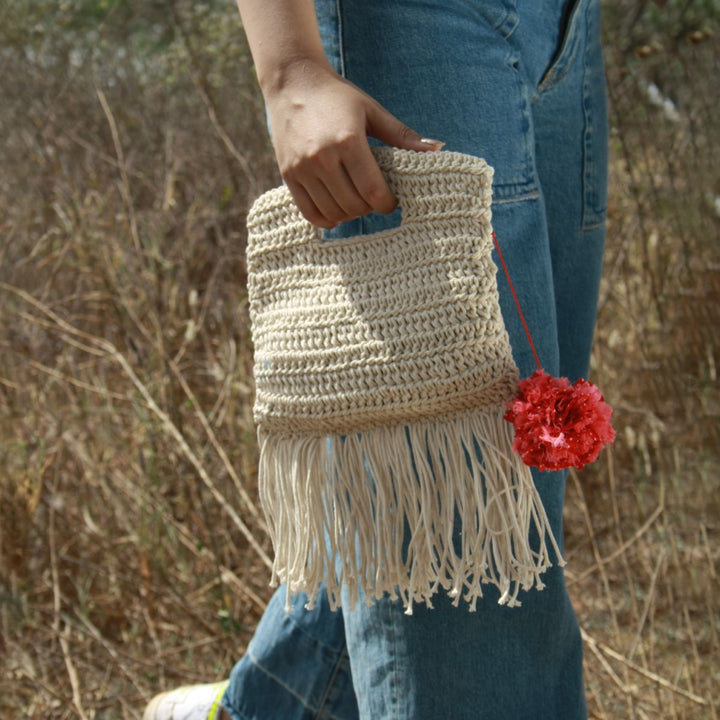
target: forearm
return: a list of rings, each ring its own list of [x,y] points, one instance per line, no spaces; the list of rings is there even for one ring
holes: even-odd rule
[[[324,54],[317,23],[313,0],[236,0],[255,65],[260,87],[266,98],[283,88],[286,83],[288,73],[298,65],[307,62],[329,65]]]

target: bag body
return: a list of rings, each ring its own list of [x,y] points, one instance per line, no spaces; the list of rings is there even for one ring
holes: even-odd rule
[[[324,583],[333,607],[339,604],[341,587],[347,587],[349,604],[383,595],[400,596],[410,612],[413,602],[427,602],[440,587],[474,605],[488,582],[500,587],[502,603],[517,604],[518,588],[543,587],[539,576],[550,564],[549,544],[562,562],[528,469],[512,451],[512,429],[503,419],[505,406],[517,387],[518,376],[499,306],[491,227],[492,170],[482,159],[456,153],[424,153],[377,147],[374,154],[400,204],[402,220],[398,228],[342,240],[323,241],[322,232],[303,219],[286,186],[269,191],[257,200],[248,216],[248,287],[253,338],[256,393],[254,411],[260,447],[259,478],[261,498],[275,552],[274,579],[287,583],[290,594],[304,590],[312,599]],[[535,528],[536,548],[529,543],[531,528]]]

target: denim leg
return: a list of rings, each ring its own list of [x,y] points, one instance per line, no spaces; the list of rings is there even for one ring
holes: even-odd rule
[[[447,142],[447,149],[483,156],[495,169],[493,223],[542,363],[552,373],[584,374],[589,356],[602,251],[602,211],[599,191],[603,184],[603,106],[602,67],[588,49],[596,45],[597,29],[591,25],[599,4],[591,0],[579,0],[565,9],[563,2],[519,0],[424,2],[405,0],[391,3],[369,0],[318,0],[326,36],[336,27],[326,49],[340,53],[335,66],[410,126]],[[497,606],[497,593],[491,589],[474,614],[438,595],[433,609],[418,608],[408,617],[399,603],[384,600],[343,613],[352,672],[361,718],[422,720],[440,717],[580,720],[586,716],[582,674],[582,645],[576,619],[564,585],[562,570],[556,567],[546,574],[547,589],[522,594],[523,608]],[[533,356],[503,275],[498,276],[501,305],[519,370],[526,376],[534,369]],[[556,537],[561,537],[565,474],[534,474]]]
[[[283,585],[274,594],[260,622],[246,653],[233,669],[223,705],[234,720],[358,720],[358,711],[351,677],[341,612],[331,612],[325,596],[321,594],[312,610],[305,610],[306,599],[302,594],[294,598],[290,613],[285,610],[286,589]]]

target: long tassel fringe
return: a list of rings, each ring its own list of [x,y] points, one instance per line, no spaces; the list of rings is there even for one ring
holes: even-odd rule
[[[376,429],[336,438],[260,432],[260,494],[275,552],[272,583],[287,582],[289,597],[303,590],[312,604],[323,582],[332,608],[339,607],[343,585],[351,608],[361,599],[368,603],[386,593],[393,598],[401,598],[409,614],[417,601],[431,606],[431,598],[441,587],[458,603],[463,597],[473,611],[486,583],[500,588],[500,604],[519,606],[519,589],[544,588],[540,575],[551,565],[551,549],[559,565],[565,565],[528,467],[512,451],[512,427],[502,419],[503,412],[476,412],[447,420]],[[530,547],[531,535],[538,547]]]

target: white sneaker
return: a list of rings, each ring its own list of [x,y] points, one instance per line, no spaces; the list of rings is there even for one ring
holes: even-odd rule
[[[227,716],[221,708],[221,700],[230,681],[226,680],[220,683],[185,686],[159,694],[153,698],[145,710],[142,720],[221,720]]]

